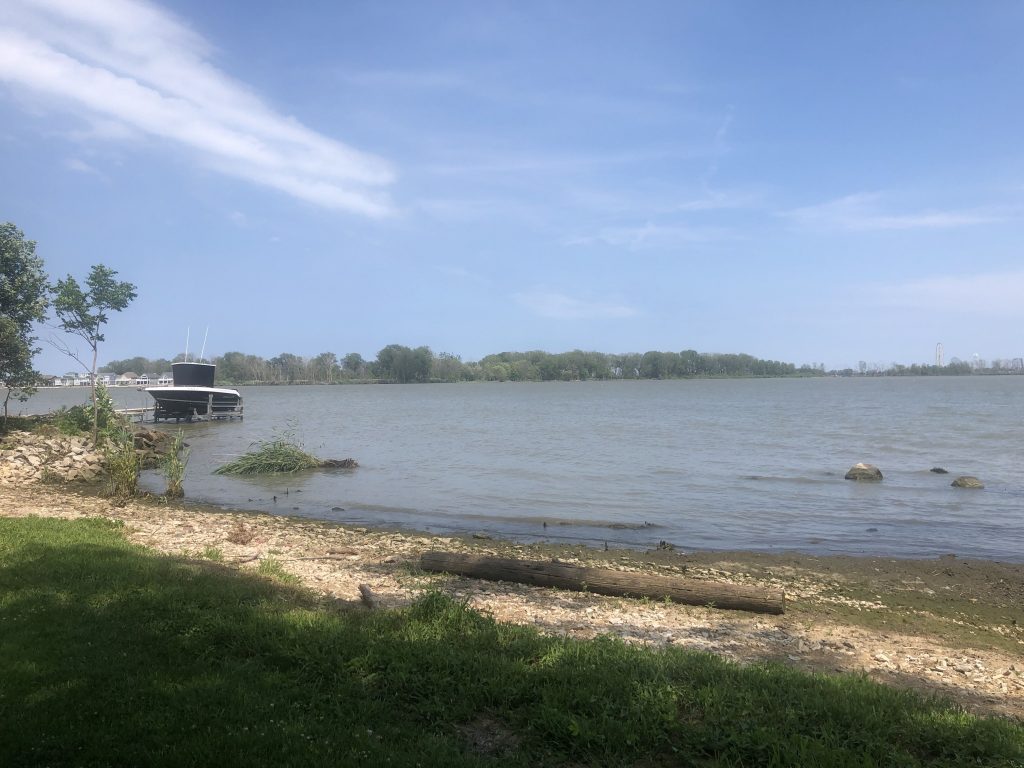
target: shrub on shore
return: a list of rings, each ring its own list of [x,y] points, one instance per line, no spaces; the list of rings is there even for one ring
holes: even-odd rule
[[[91,404],[86,403],[68,407],[63,407],[54,412],[52,419],[55,426],[63,433],[71,436],[91,433],[93,426],[93,410]],[[95,393],[98,411],[97,415],[98,439],[101,443],[112,430],[118,429],[123,423],[123,419],[115,410],[113,401],[104,385],[97,383]]]

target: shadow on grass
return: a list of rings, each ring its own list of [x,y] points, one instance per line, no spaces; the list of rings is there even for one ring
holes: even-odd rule
[[[1007,765],[1024,760],[1024,730],[1005,721],[978,719],[938,702],[883,688],[861,677],[814,677],[776,666],[739,667],[706,655],[672,649],[654,652],[607,639],[585,642],[543,637],[528,628],[497,624],[434,592],[396,612],[338,611],[293,588],[205,563],[162,557],[127,543],[113,524],[98,521],[0,520],[0,761],[1,765],[532,765]]]

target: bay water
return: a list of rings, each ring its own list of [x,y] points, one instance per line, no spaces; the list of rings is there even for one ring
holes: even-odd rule
[[[185,482],[187,499],[234,509],[252,509],[371,527],[414,529],[442,534],[484,533],[497,538],[647,549],[664,542],[682,550],[725,549],[919,557],[947,554],[1024,562],[1024,485],[1021,440],[1024,423],[1024,376],[774,379],[244,387],[245,420],[180,424],[192,451]],[[213,476],[212,470],[248,450],[255,441],[287,436],[322,458],[356,458],[360,468],[249,478]],[[42,390],[19,410],[37,413],[88,399],[87,388]],[[860,460],[877,465],[885,475],[881,484],[844,481],[846,469]],[[150,395],[132,388],[114,388],[110,392],[120,407],[150,406]],[[952,489],[950,482],[959,474],[977,475],[985,484],[985,490]],[[163,478],[146,471],[143,486],[160,493]],[[932,467],[945,467],[949,475],[930,473]]]

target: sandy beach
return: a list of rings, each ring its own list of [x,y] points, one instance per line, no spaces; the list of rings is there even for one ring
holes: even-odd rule
[[[501,621],[531,625],[543,632],[585,638],[608,633],[633,644],[674,645],[712,653],[744,663],[769,660],[820,673],[861,672],[880,682],[951,698],[973,712],[1024,719],[1024,565],[943,557],[931,561],[730,552],[628,551],[513,544],[489,539],[443,537],[342,526],[308,520],[141,499],[120,506],[70,485],[7,482],[0,486],[0,516],[101,517],[119,521],[132,541],[171,556],[214,559],[231,568],[255,569],[261,560],[273,559],[310,589],[330,601],[359,602],[359,585],[368,585],[384,608],[403,605],[427,588],[441,589]],[[772,616],[540,588],[427,573],[417,567],[420,553],[431,549],[489,554],[655,573],[785,590],[786,614]]]

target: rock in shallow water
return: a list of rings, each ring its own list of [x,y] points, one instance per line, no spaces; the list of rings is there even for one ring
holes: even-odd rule
[[[845,474],[845,479],[859,481],[881,481],[883,478],[881,471],[873,465],[862,463],[857,463]]]
[[[971,476],[959,476],[951,484],[952,487],[978,489],[983,489],[984,487],[983,483],[978,478]]]

